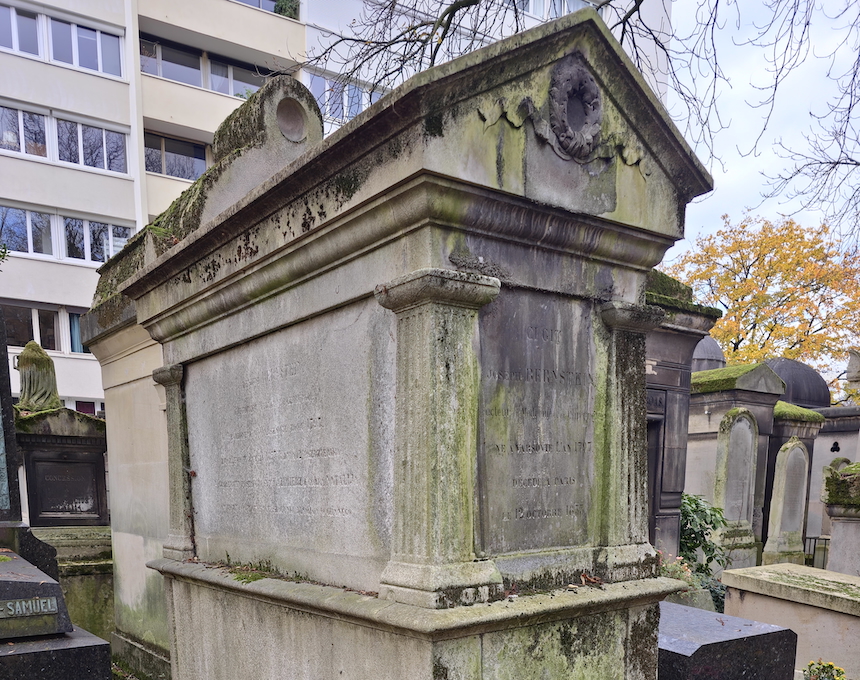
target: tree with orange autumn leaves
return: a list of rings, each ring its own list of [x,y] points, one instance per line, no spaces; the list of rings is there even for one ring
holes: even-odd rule
[[[735,226],[724,216],[724,228],[711,235],[699,237],[692,249],[666,270],[668,274],[691,286],[697,303],[719,308],[724,314],[710,333],[723,349],[729,364],[760,362],[768,358],[783,357],[801,361],[832,375],[847,359],[847,349],[857,344],[860,327],[860,253],[856,248],[844,249],[825,224],[813,229],[803,228],[788,217],[772,222],[763,218],[747,215]]]

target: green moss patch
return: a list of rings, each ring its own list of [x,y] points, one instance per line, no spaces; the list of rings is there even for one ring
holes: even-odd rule
[[[673,297],[658,294],[650,291],[646,291],[646,304],[653,305],[669,310],[682,311],[701,315],[716,319],[722,317],[722,311],[716,308],[700,305],[690,302],[686,302]]]
[[[692,288],[658,270],[654,269],[649,272],[646,282],[646,293],[650,293],[684,302],[692,303],[693,299]]]
[[[718,392],[735,388],[738,379],[756,369],[760,364],[753,364],[749,365],[738,365],[698,372],[693,373],[691,377],[691,391],[693,394]]]
[[[825,419],[823,415],[815,411],[791,404],[780,400],[776,402],[773,415],[775,420],[788,420],[818,423],[823,423]]]

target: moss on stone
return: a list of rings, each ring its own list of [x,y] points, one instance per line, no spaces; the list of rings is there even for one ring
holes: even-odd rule
[[[60,406],[58,408],[30,413],[19,411],[15,418],[15,431],[22,434],[52,434],[52,424],[57,425],[57,419],[64,423],[60,426],[66,434],[76,430],[81,436],[91,436],[106,433],[106,421],[96,417]]]
[[[212,146],[213,160],[216,164],[235,151],[244,147],[256,147],[262,145],[265,137],[264,122],[264,108],[260,105],[263,94],[263,88],[254,93],[240,106],[227,116],[216,131]]]
[[[692,303],[693,299],[692,288],[656,269],[652,269],[649,273],[646,280],[646,292],[688,303]]]
[[[788,420],[818,423],[823,423],[825,419],[823,415],[817,412],[779,400],[775,403],[773,415],[775,420]]]
[[[860,461],[853,463],[842,468],[839,472],[844,475],[851,474],[860,474]]]
[[[94,307],[117,295],[122,284],[143,268],[145,261],[144,257],[147,232],[144,230],[132,236],[120,252],[99,268],[99,277],[93,301]]]
[[[854,507],[860,507],[860,474],[854,473],[845,474],[845,470],[836,472],[829,468],[825,468],[825,476],[824,480],[825,492],[825,502],[829,505],[836,505]]]
[[[760,364],[726,366],[722,368],[696,372],[691,375],[691,393],[696,394],[718,392],[735,388],[738,379],[756,369]]]
[[[716,308],[700,305],[690,302],[686,302],[673,297],[658,294],[650,291],[646,291],[646,303],[669,310],[688,312],[703,315],[712,318],[717,319],[722,316],[722,311]]]

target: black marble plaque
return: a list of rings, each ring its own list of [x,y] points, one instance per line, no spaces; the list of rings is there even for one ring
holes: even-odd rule
[[[493,554],[587,544],[587,524],[593,473],[593,418],[594,388],[591,307],[589,303],[533,291],[505,289],[497,300],[480,311],[481,390],[479,408],[478,464],[482,506],[480,527],[483,552]]]
[[[50,442],[44,442],[44,449],[26,452],[30,520],[33,526],[58,526],[76,524],[108,524],[103,453],[96,451],[75,450],[71,447],[54,449]]]

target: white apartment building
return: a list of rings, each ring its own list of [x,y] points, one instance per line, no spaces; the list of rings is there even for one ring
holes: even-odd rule
[[[162,211],[206,168],[208,147],[220,122],[262,83],[267,69],[293,67],[305,50],[305,25],[274,12],[275,0],[229,0],[114,0],[56,0],[48,2],[0,0],[0,239],[11,251],[0,267],[0,303],[5,313],[11,365],[28,340],[37,340],[55,360],[59,392],[68,407],[92,413],[103,409],[101,374],[97,361],[80,342],[79,317],[91,304],[100,264],[120,249],[128,238]],[[13,396],[19,393],[18,372],[11,370]]]

